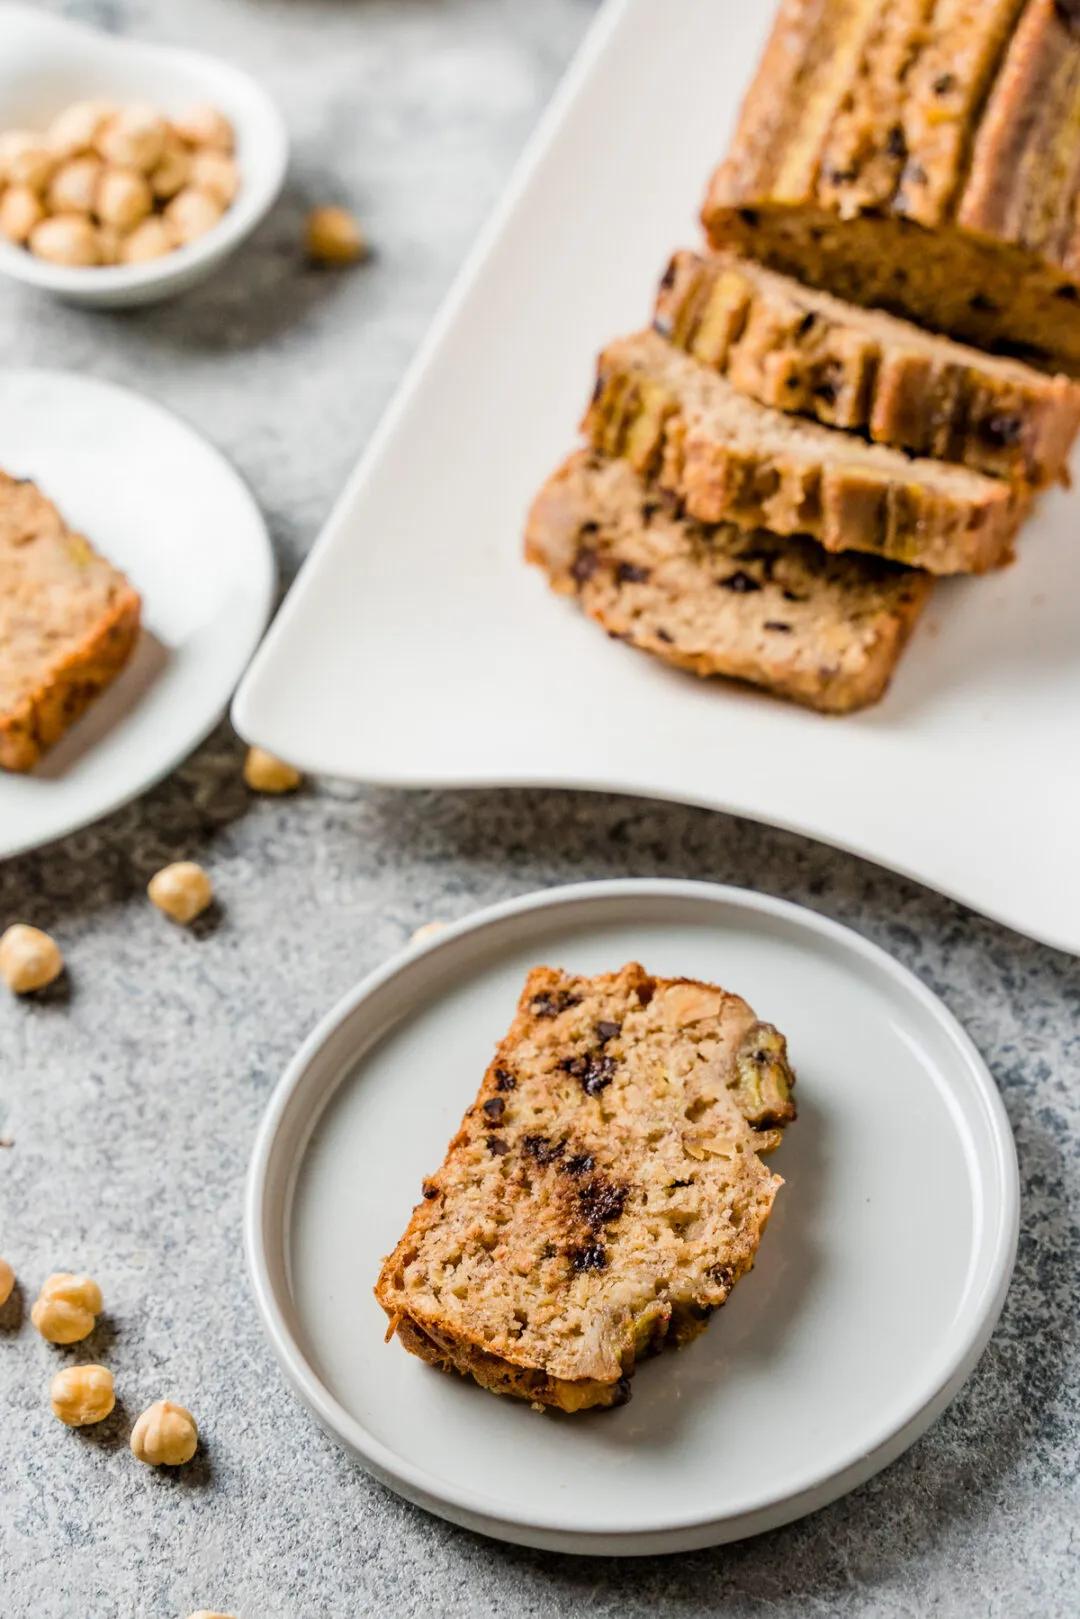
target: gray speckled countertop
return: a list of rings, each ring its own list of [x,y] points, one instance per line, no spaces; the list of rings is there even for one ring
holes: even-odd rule
[[[319,782],[291,801],[250,801],[240,781],[241,748],[225,726],[181,771],[143,801],[55,847],[0,867],[0,924],[23,917],[56,931],[71,964],[68,984],[33,1003],[0,1003],[0,1244],[30,1283],[54,1268],[83,1267],[103,1281],[110,1313],[88,1345],[114,1367],[126,1406],[100,1430],[66,1434],[49,1414],[45,1387],[57,1357],[29,1327],[26,1296],[0,1311],[0,1613],[14,1619],[177,1619],[216,1606],[249,1619],[349,1619],[356,1614],[559,1616],[821,1615],[1064,1616],[1080,1613],[1080,966],[882,871],[794,837],[694,810],[570,793],[390,794]],[[545,884],[624,874],[710,877],[786,895],[856,926],[915,968],[966,1024],[996,1073],[1018,1138],[1024,1200],[1018,1270],[1000,1327],[968,1387],[932,1431],[884,1475],[814,1518],[742,1545],[672,1560],[619,1563],[562,1558],[489,1543],[412,1509],[370,1481],[325,1439],[285,1390],[256,1324],[240,1259],[241,1184],[254,1130],[272,1085],[302,1035],[344,988],[402,944],[416,925]],[[75,0],[52,7],[114,28],[218,50],[252,67],[281,98],[296,146],[290,190],[255,241],[211,283],[163,309],[113,318],[68,311],[4,285],[0,334],[8,361],[69,366],[139,386],[198,423],[247,476],[268,515],[286,578],[306,550],[593,10],[589,0]],[[173,1478],[135,1467],[124,1450],[130,1417],[167,1387],[196,1408],[206,1444],[195,1464]],[[369,266],[340,276],[306,270],[295,246],[306,205],[333,197],[353,202],[379,250]],[[200,935],[167,928],[141,897],[151,871],[180,855],[211,866],[223,904],[219,926]]]

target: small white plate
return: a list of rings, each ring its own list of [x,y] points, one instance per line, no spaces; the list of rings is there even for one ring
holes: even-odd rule
[[[816,1509],[869,1477],[908,1447],[956,1393],[982,1353],[1004,1301],[1018,1237],[1018,1179],[1013,1141],[997,1090],[971,1042],[944,1007],[916,978],[876,947],[835,923],[782,901],[702,883],[618,880],[531,895],[483,912],[371,976],[331,1012],[300,1050],[274,1095],[256,1142],[246,1197],[246,1246],[259,1312],[286,1375],[322,1425],[384,1483],[430,1511],[497,1538],[579,1554],[643,1554],[695,1548],[754,1534]],[[785,1180],[755,1268],[701,1340],[641,1367],[627,1408],[573,1419],[542,1415],[428,1367],[384,1339],[386,1320],[370,1292],[381,1260],[403,1230],[425,1174],[436,1167],[512,1014],[527,967],[543,961],[590,973],[615,968],[632,958],[660,974],[708,977],[739,992],[787,1033],[798,1074],[799,1117],[771,1162]]]
[[[75,727],[29,776],[0,772],[0,858],[48,843],[104,815],[148,788],[184,758],[215,725],[265,626],[273,596],[274,567],[266,526],[249,491],[223,457],[190,427],[152,401],[114,385],[66,373],[16,369],[0,373],[0,464],[10,475],[33,477],[70,523],[127,575],[143,597],[143,632],[129,665]]]
[[[84,99],[112,99],[122,103],[149,102],[174,115],[199,102],[214,104],[229,118],[235,131],[241,187],[236,200],[212,231],[180,250],[144,264],[86,269],[53,265],[0,237],[0,271],[71,302],[90,307],[117,308],[151,303],[173,295],[203,279],[251,233],[277,199],[287,169],[288,139],[284,123],[273,100],[247,73],[221,60],[195,52],[123,38],[15,2],[0,4],[0,130],[21,127],[42,131],[67,104]]]
[[[1021,541],[1018,564],[990,577],[940,585],[885,702],[846,719],[817,715],[718,681],[704,682],[606,639],[520,558],[526,507],[540,483],[572,446],[600,345],[647,322],[658,278],[673,248],[700,240],[696,213],[772,20],[773,4],[610,0],[550,110],[510,191],[335,511],[238,694],[233,716],[241,734],[315,772],[397,786],[572,786],[673,798],[792,828],[890,866],[1044,941],[1080,953],[1080,866],[1074,843],[1080,816],[1080,645],[1075,616],[1080,594],[1080,503],[1060,490],[1049,494]]]

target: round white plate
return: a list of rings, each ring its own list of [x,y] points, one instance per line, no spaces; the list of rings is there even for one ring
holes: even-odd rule
[[[643,1554],[694,1548],[750,1535],[819,1508],[889,1463],[933,1421],[973,1368],[1000,1313],[1013,1263],[1018,1225],[1018,1176],[1011,1133],[995,1086],[971,1042],[940,1002],[912,975],[863,938],[809,911],[752,893],[691,882],[615,881],[553,890],[486,910],[369,977],[326,1018],[302,1048],[274,1095],[254,1150],[246,1206],[246,1245],[259,1311],[283,1370],[322,1425],[384,1483],[433,1512],[497,1538],[574,1553]],[[657,974],[702,976],[739,992],[787,1033],[799,1077],[799,1118],[771,1163],[786,1179],[754,1271],[697,1343],[642,1366],[626,1408],[574,1418],[545,1415],[433,1370],[383,1338],[386,1322],[370,1291],[381,1259],[403,1230],[425,1174],[436,1167],[512,1014],[526,968],[543,961],[586,973],[612,969],[635,957]]]
[[[272,599],[274,570],[267,530],[253,497],[228,462],[193,430],[155,403],[115,385],[66,373],[16,369],[0,373],[0,465],[11,475],[31,477],[103,554],[127,574],[143,597],[143,633],[128,667],[60,744],[27,776],[0,772],[0,858],[48,843],[104,815],[154,784],[187,755],[217,722],[265,627]]]

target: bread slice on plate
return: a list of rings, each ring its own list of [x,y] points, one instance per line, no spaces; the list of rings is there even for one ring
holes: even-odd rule
[[[100,556],[85,537],[69,529],[55,507],[31,481],[15,479],[0,471],[0,768],[25,772],[69,729],[90,703],[120,673],[136,642],[140,624],[140,597],[125,576]]]
[[[653,326],[663,337],[726,377],[738,390],[772,407],[813,417],[825,425],[866,434],[871,440],[919,455],[960,463],[990,475],[1043,487],[1060,478],[1080,422],[1080,386],[1063,375],[1051,376],[1017,360],[987,355],[887,314],[848,303],[730,254],[704,255],[685,250],[676,253],[660,286]]]
[[[1080,371],[1080,217],[1077,210],[1077,173],[1080,166],[1080,7],[1075,0],[939,0],[933,5],[876,0],[782,0],[770,40],[742,109],[734,141],[709,190],[703,213],[711,241],[856,302],[885,307],[982,346],[1035,352],[1053,366]]]
[[[727,675],[824,712],[842,713],[870,705],[882,696],[933,585],[929,576],[866,556],[829,554],[811,540],[737,528],[731,524],[704,525],[680,515],[675,502],[644,481],[626,461],[579,451],[554,474],[534,501],[526,532],[526,558],[544,569],[555,591],[576,595],[586,613],[611,635],[658,658],[702,676]]]
[[[1010,559],[1013,538],[1031,502],[1025,490],[960,466],[907,456],[900,452],[763,406],[650,330],[612,344],[600,357],[597,387],[583,426],[596,449],[623,457],[681,499],[689,515],[705,522],[731,521],[742,527],[765,527],[780,534],[807,533],[831,551],[860,550],[939,573],[981,572]]]
[[[781,1181],[761,1161],[795,1115],[785,1040],[740,998],[708,983],[654,977],[633,962],[618,972],[587,978],[540,966],[529,973],[516,1014],[438,1171],[429,1178],[405,1233],[385,1262],[374,1291],[403,1347],[436,1366],[472,1377],[482,1387],[569,1412],[624,1403],[637,1361],[666,1345],[681,1345],[698,1334],[753,1261]]]

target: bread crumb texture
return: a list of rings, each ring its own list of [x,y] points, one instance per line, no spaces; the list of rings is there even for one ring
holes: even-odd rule
[[[781,1181],[761,1163],[795,1115],[785,1039],[738,997],[705,982],[654,978],[635,962],[616,973],[587,979],[542,966],[529,973],[516,1015],[439,1170],[430,1177],[401,1241],[385,1261],[375,1292],[403,1346],[432,1364],[470,1376],[485,1388],[570,1412],[625,1403],[636,1362],[666,1345],[681,1345],[698,1334],[753,1260]]]

